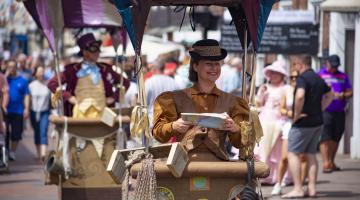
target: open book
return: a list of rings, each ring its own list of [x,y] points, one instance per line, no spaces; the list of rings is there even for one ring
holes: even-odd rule
[[[227,116],[227,113],[181,113],[181,117],[184,121],[188,121],[194,123],[192,124],[196,125],[209,128],[222,129],[224,124],[224,122]]]

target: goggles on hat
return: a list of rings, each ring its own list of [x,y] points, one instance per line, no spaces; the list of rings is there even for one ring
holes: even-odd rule
[[[100,47],[95,45],[92,45],[88,47],[87,46],[86,50],[92,53],[99,52],[100,52]]]

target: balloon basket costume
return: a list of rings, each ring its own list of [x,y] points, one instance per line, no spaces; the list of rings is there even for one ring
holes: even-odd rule
[[[49,173],[48,184],[55,184],[59,185],[59,194],[60,199],[118,199],[121,194],[121,184],[115,182],[107,172],[106,168],[113,152],[116,148],[116,134],[119,128],[119,124],[117,120],[113,127],[108,126],[99,119],[80,119],[69,117],[57,117],[54,116],[49,119],[54,125],[59,137],[58,140],[57,151],[50,155],[45,167]],[[130,109],[122,111],[122,115],[130,115]],[[123,124],[130,122],[124,119]]]

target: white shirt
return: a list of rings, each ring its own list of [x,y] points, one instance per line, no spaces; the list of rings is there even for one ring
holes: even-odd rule
[[[136,97],[138,93],[138,88],[137,83],[130,81],[130,85],[128,89],[125,94],[125,101],[123,105],[121,106],[124,108],[130,107],[135,105],[132,105],[133,101],[136,100]]]
[[[216,82],[217,87],[221,90],[229,93],[236,89],[240,87],[240,84],[241,80],[239,75],[236,69],[226,64],[224,64],[221,68],[221,73],[219,78]]]
[[[38,80],[35,80],[30,83],[29,87],[31,98],[31,110],[36,112],[40,112],[49,110],[50,108],[50,101],[51,93],[47,86],[43,83]]]
[[[158,96],[162,93],[167,91],[171,91],[178,90],[179,88],[173,78],[169,76],[158,74],[156,74],[151,77],[145,81],[145,92],[147,100],[148,106],[149,118],[150,126],[152,126],[153,110],[153,105],[156,98]]]

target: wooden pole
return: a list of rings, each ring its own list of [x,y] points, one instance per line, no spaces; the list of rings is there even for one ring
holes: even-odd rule
[[[58,102],[58,109],[57,107],[58,113],[61,116],[65,115],[64,114],[64,108],[63,91],[63,87],[61,81],[60,73],[59,60],[59,56],[56,50],[55,52],[54,50],[53,54],[55,62],[55,73],[57,77],[58,85],[58,86],[60,89],[60,102]]]
[[[292,0],[292,10],[307,10],[308,8],[308,0]]]
[[[330,51],[329,50],[329,45],[330,27],[330,12],[323,12],[322,19],[322,45],[321,49],[322,53]]]
[[[252,78],[250,88],[250,94],[249,101],[249,105],[254,106],[255,106],[255,98],[256,82],[256,72],[257,68],[256,59],[256,53],[254,50],[252,57],[252,72],[251,76]]]
[[[123,58],[121,62],[119,67],[119,61],[118,63],[119,56],[118,51],[118,47],[117,46],[115,50],[116,54],[116,57],[115,55],[116,61],[115,59],[115,64],[117,68],[120,67],[120,76],[119,97],[119,103],[118,107],[119,111],[118,118],[119,127],[117,133],[116,139],[117,141],[116,145],[116,149],[125,149],[126,147],[126,135],[123,130],[122,123],[122,106],[121,106],[123,102],[122,103],[122,98],[124,98],[124,88],[123,83],[124,77],[123,79],[124,67],[124,60]],[[122,52],[122,56],[126,55],[125,54],[125,51],[123,47]]]
[[[135,67],[137,74],[138,90],[138,94],[140,102],[140,105],[142,109],[147,109],[147,105],[146,98],[144,80],[144,76],[141,65],[141,59],[140,54],[136,54],[136,69]],[[149,139],[147,136],[151,135],[150,134],[149,126],[147,125],[150,123],[146,122],[147,126],[143,128],[145,129],[143,134],[142,135],[142,145],[145,147],[146,151],[147,153],[148,151],[149,143]],[[142,118],[145,117],[145,120],[148,120],[148,118],[149,117],[141,116]],[[145,114],[143,113],[143,111],[141,115]]]

